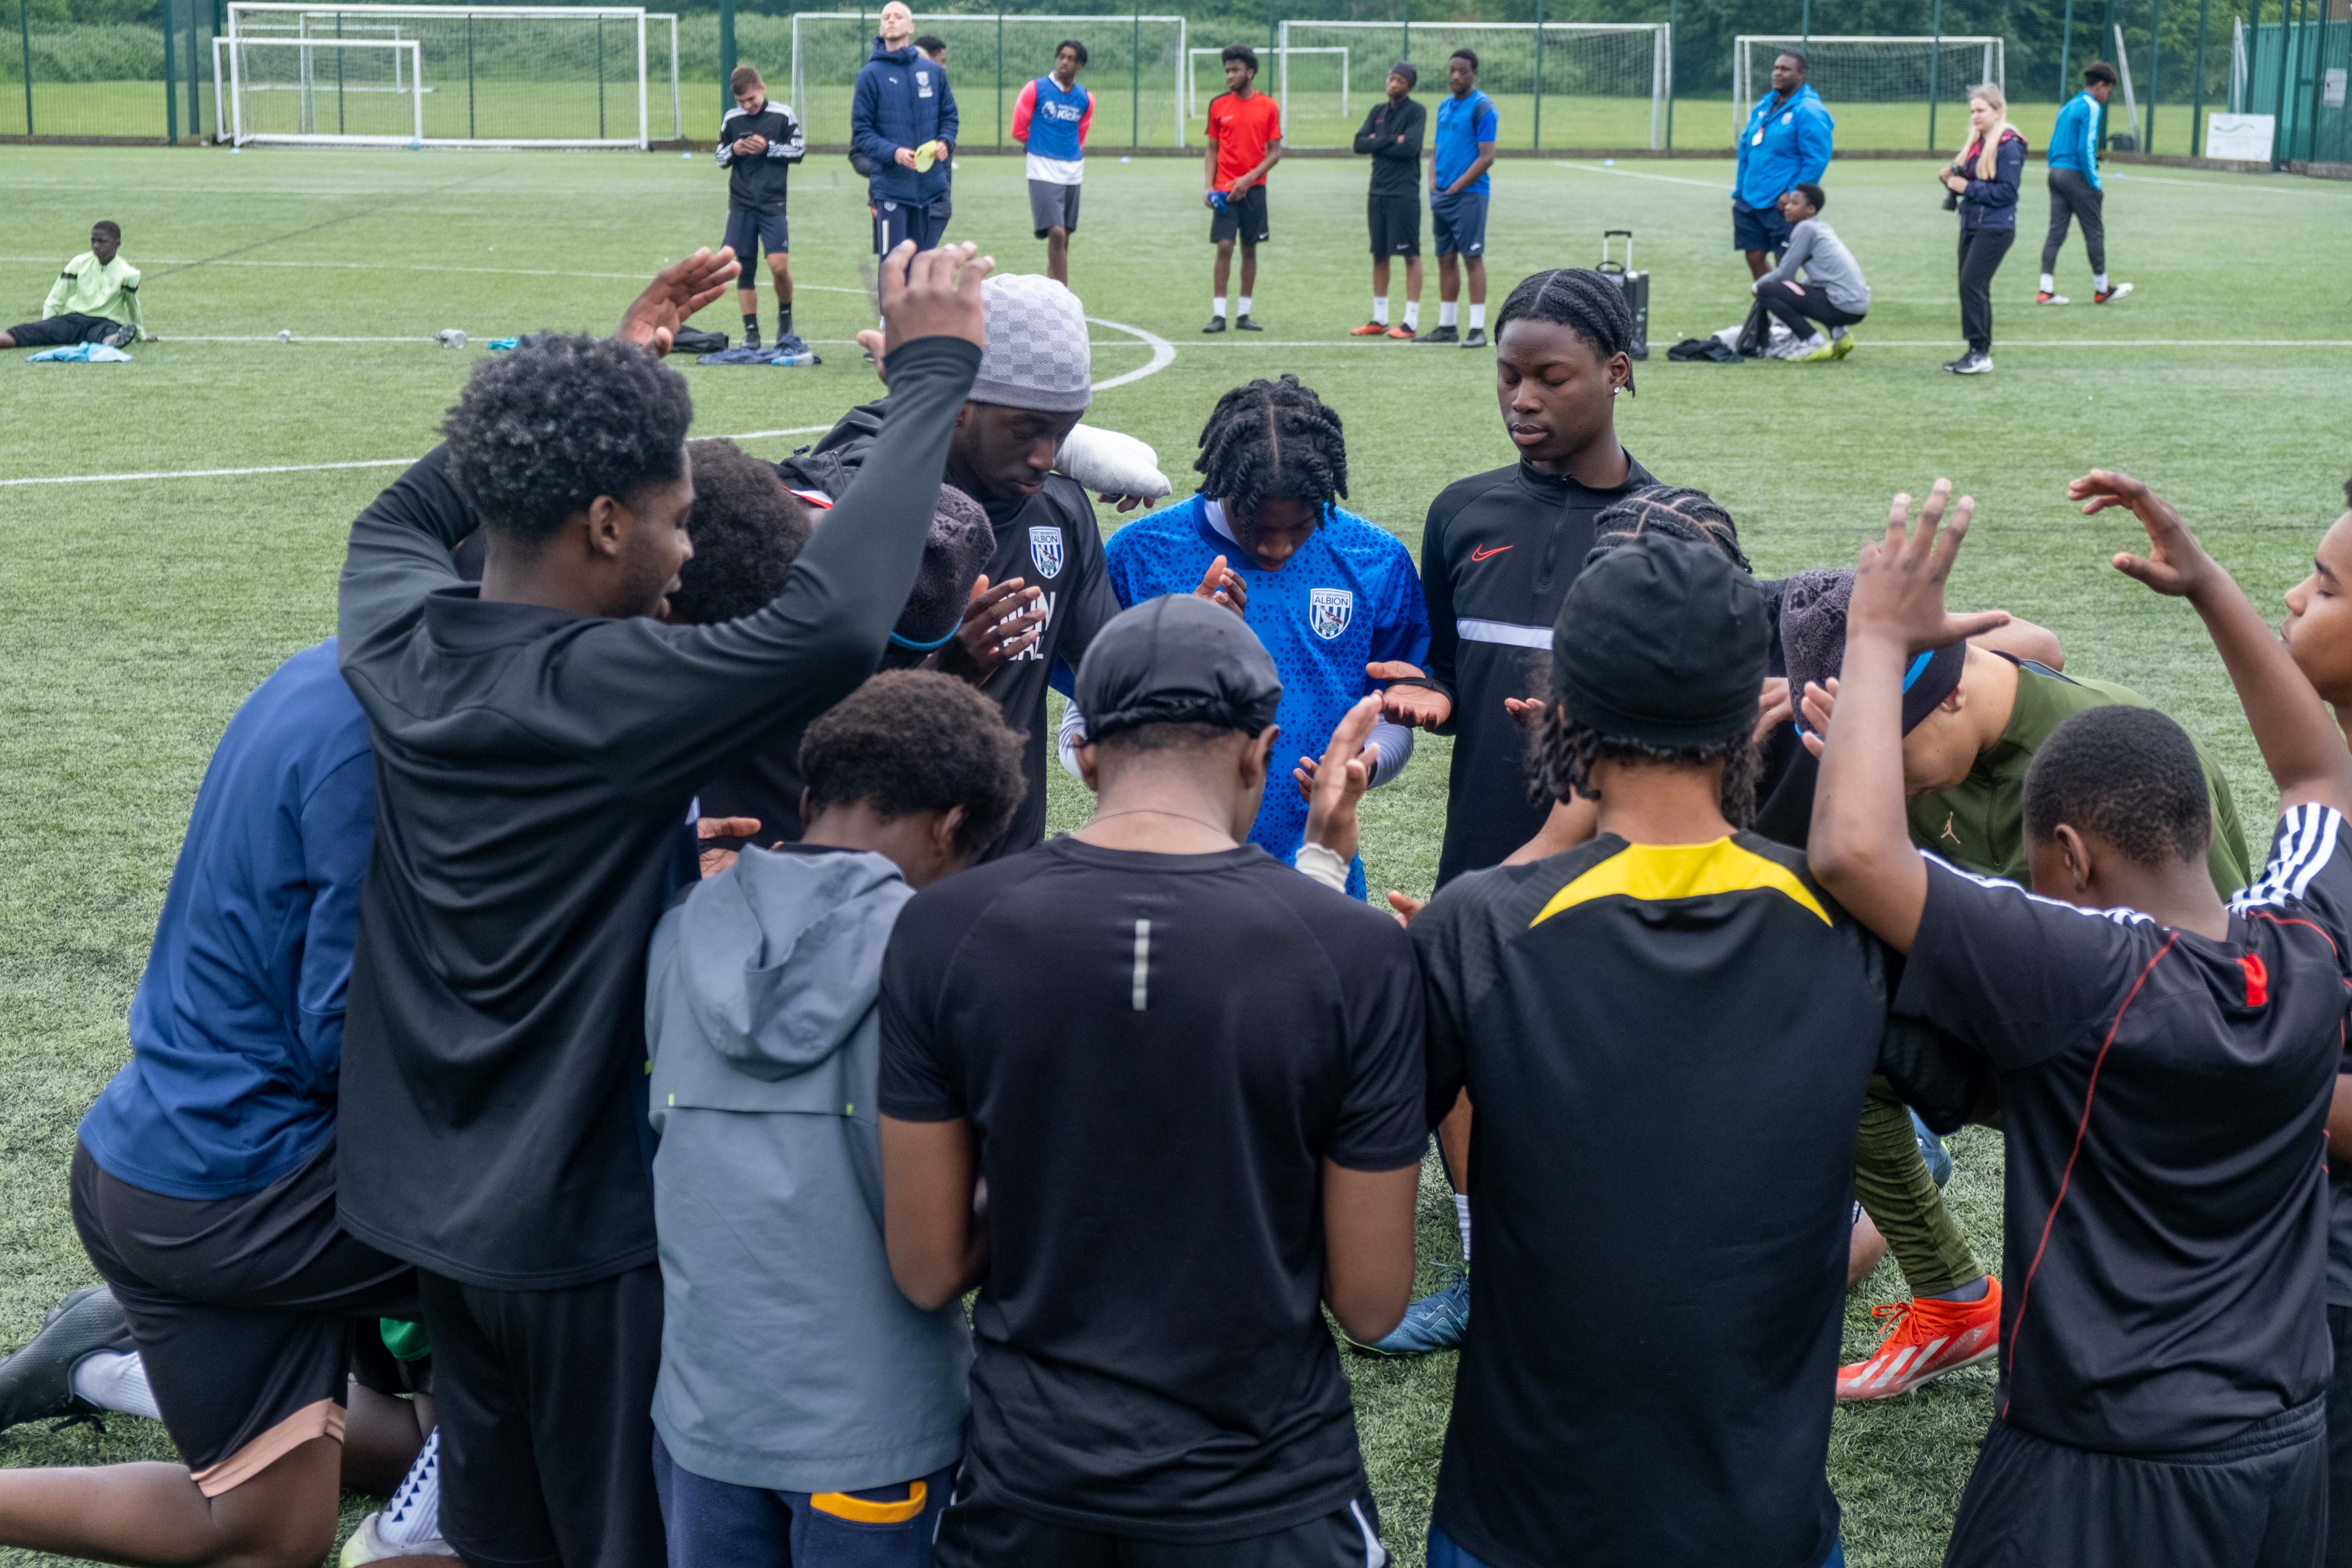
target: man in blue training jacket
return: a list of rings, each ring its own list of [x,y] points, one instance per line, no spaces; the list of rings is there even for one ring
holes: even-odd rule
[[[942,238],[948,214],[949,164],[959,132],[958,112],[945,69],[913,47],[914,16],[902,0],[893,0],[880,10],[877,42],[855,83],[852,110],[852,143],[872,164],[869,187],[876,220],[876,254],[886,255],[903,240],[912,240],[919,252],[935,247]]]
[[[2059,110],[2047,153],[2050,223],[2042,255],[2036,305],[2065,305],[2070,300],[2056,292],[2054,268],[2073,220],[2079,218],[2095,283],[2094,303],[2105,304],[2132,292],[2131,283],[2111,284],[2105,269],[2102,183],[2097,169],[2097,148],[2103,111],[2118,79],[2113,66],[2095,60],[2084,68],[2084,89]]]
[[[1833,120],[1806,79],[1807,62],[1801,52],[1785,51],[1775,59],[1771,75],[1773,90],[1755,103],[1737,147],[1737,170],[1733,192],[1734,247],[1743,251],[1753,279],[1761,279],[1787,241],[1791,226],[1777,208],[1780,195],[1801,183],[1819,184],[1832,155]]]

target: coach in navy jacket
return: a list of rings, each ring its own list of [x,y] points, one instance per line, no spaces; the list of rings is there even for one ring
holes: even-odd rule
[[[949,194],[950,171],[945,158],[922,172],[898,163],[898,153],[936,141],[946,142],[950,155],[960,134],[958,112],[945,68],[927,58],[902,38],[897,47],[877,37],[870,58],[856,79],[852,109],[853,145],[871,162],[870,195],[890,246],[901,237],[914,237],[919,248],[928,248],[940,238],[924,221],[931,207]]]

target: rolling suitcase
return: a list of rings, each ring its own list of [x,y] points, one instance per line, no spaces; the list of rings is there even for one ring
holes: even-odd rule
[[[1634,361],[1644,361],[1648,358],[1647,337],[1650,275],[1645,271],[1632,271],[1633,230],[1606,230],[1603,235],[1603,255],[1598,269],[1613,279],[1622,289],[1634,320],[1630,355]],[[1619,237],[1625,238],[1624,259],[1621,262],[1612,260],[1611,240]]]

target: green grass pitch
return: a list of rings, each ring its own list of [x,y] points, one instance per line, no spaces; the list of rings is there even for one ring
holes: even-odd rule
[[[352,466],[420,455],[488,338],[547,328],[606,331],[648,272],[719,235],[725,186],[704,156],[0,148],[0,321],[28,316],[96,217],[121,221],[158,342],[121,366],[46,366],[0,355],[0,1347],[20,1343],[58,1296],[92,1277],[66,1215],[66,1173],[77,1119],[126,1054],[123,1017],[209,749],[239,700],[286,655],[330,633],[346,524],[398,469]],[[1632,227],[1653,283],[1652,355],[1617,416],[1625,446],[1663,479],[1707,488],[1728,504],[1762,573],[1849,562],[1895,492],[1948,473],[1981,505],[1954,585],[1958,604],[2004,606],[2057,630],[2074,669],[2133,684],[2219,752],[2257,832],[2275,798],[2194,616],[2118,578],[2105,561],[2140,538],[2128,519],[2074,515],[2062,483],[2090,465],[2127,467],[2172,494],[2260,604],[2274,605],[2341,504],[2352,316],[2340,271],[2352,187],[2137,169],[2109,182],[2111,262],[2137,295],[2095,309],[2078,239],[2060,276],[2072,309],[2029,308],[2045,198],[2029,178],[2020,243],[1997,283],[1997,374],[1960,382],[1937,368],[1958,351],[1953,229],[1926,162],[1835,165],[1828,216],[1870,274],[1876,301],[1853,357],[1834,365],[1668,363],[1665,345],[1738,321],[1748,297],[1727,226],[1727,163],[1597,164],[1512,161],[1498,168],[1489,247],[1494,304],[1528,270],[1597,259],[1601,228]],[[1096,159],[1073,259],[1106,381],[1090,417],[1150,440],[1181,487],[1199,426],[1218,394],[1248,376],[1296,371],[1343,413],[1350,440],[1351,505],[1416,545],[1426,504],[1452,479],[1507,463],[1487,354],[1347,340],[1368,309],[1361,166],[1302,160],[1278,170],[1255,308],[1267,332],[1203,339],[1210,258],[1194,163]],[[687,368],[703,435],[763,432],[745,446],[779,458],[876,388],[847,339],[867,319],[857,268],[869,234],[861,190],[845,162],[826,155],[803,165],[793,203],[802,326],[828,363],[799,370]],[[1935,1564],[1990,1405],[1991,1373],[1978,1369],[1888,1405],[1840,1412],[1830,1460],[1857,1568]],[[1448,1355],[1410,1363],[1351,1360],[1362,1440],[1391,1547],[1417,1566],[1454,1370]],[[1446,744],[1426,741],[1410,773],[1370,799],[1366,855],[1374,887],[1428,891],[1444,807]],[[1042,268],[1014,159],[964,160],[952,228],[1015,268]],[[22,1428],[0,1437],[0,1465],[62,1465],[171,1454],[158,1426],[118,1417],[104,1433]],[[1999,1258],[2000,1140],[1974,1131],[1958,1139],[1957,1212],[1988,1264]],[[1850,1355],[1873,1342],[1871,1308],[1903,1293],[1890,1266],[1853,1295],[1845,1324]],[[1423,1256],[1455,1256],[1450,1208],[1433,1182],[1423,1203]],[[257,468],[286,471],[37,485],[24,479]],[[1055,771],[1055,827],[1082,820],[1080,793]],[[428,340],[454,326],[475,346],[449,353]],[[731,298],[705,324],[738,331]],[[1670,1376],[1674,1343],[1645,1347]]]

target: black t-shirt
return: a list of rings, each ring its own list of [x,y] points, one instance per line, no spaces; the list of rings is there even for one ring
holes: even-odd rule
[[[1505,699],[1540,697],[1547,693],[1552,631],[1561,605],[1595,541],[1594,520],[1611,502],[1656,480],[1629,457],[1625,481],[1604,490],[1539,472],[1524,462],[1454,482],[1434,499],[1425,521],[1421,566],[1432,634],[1428,685],[1452,698],[1454,712],[1439,731],[1455,736],[1437,886],[1465,872],[1498,864],[1540,829],[1550,809],[1528,799],[1529,733],[1504,709]]]
[[[883,967],[880,1110],[905,1121],[971,1120],[987,1181],[992,1258],[975,1306],[971,1422],[961,1489],[1045,1522],[1131,1537],[1209,1542],[1273,1532],[1338,1510],[1365,1489],[1348,1384],[1320,1311],[1322,1163],[1381,1172],[1417,1163],[1424,1148],[1419,983],[1409,942],[1391,919],[1312,882],[1252,847],[1192,857],[1109,850],[1066,837],[937,883],[901,913]]]
[[[2342,1054],[2352,963],[2352,855],[2336,812],[2305,804],[2284,815],[2265,874],[2233,902],[2227,941],[2160,927],[2133,910],[2085,910],[1956,870],[1929,854],[1927,909],[1895,1002],[1903,1013],[1933,1019],[1984,1051],[1997,1070],[2007,1141],[2000,1415],[2035,1436],[2097,1451],[2147,1453],[2209,1447],[2325,1393],[2332,1359],[2324,1310],[2328,1212],[2324,1123]]]
[[[1635,847],[1611,834],[1544,861],[1466,874],[1441,889],[1411,928],[1427,986],[1429,1110],[1440,1114],[1465,1086],[1477,1110],[1468,1162],[1478,1235],[1475,1324],[1463,1351],[1436,1489],[1433,1520],[1472,1553],[1497,1568],[1550,1568],[1566,1559],[1682,1567],[1817,1568],[1838,1535],[1839,1508],[1825,1474],[1848,1246],[1854,1132],[1872,1073],[1882,1072],[1935,1123],[1955,1125],[1976,1090],[1968,1052],[1888,1016],[1890,953],[1811,881],[1801,855],[1745,832],[1707,845]]]

